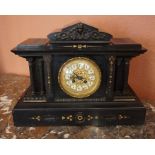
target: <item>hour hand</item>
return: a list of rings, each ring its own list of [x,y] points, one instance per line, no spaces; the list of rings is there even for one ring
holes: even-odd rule
[[[73,73],[79,81],[80,80],[81,80],[85,83],[87,83],[87,80],[81,76],[80,76],[73,72]]]

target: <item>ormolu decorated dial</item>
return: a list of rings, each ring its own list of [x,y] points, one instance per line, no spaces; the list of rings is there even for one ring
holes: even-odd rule
[[[80,98],[88,97],[89,96],[95,92],[99,88],[101,80],[101,73],[99,68],[97,64],[93,61],[87,58],[83,57],[76,57],[71,59],[70,59],[62,65],[62,66],[59,71],[58,80],[61,88],[64,92],[73,97]]]

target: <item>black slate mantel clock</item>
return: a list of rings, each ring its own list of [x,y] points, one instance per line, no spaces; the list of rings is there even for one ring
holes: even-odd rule
[[[131,88],[128,84],[129,63],[132,58],[141,54],[147,51],[141,45],[127,38],[112,38],[112,35],[104,32],[100,32],[97,28],[81,23],[79,23],[63,29],[59,32],[52,33],[48,35],[48,39],[29,39],[23,42],[11,51],[24,58],[28,61],[29,65],[31,83],[30,86],[14,108],[13,113],[14,124],[17,126],[31,126],[54,125],[94,125],[96,126],[126,124],[126,125],[137,124],[143,124],[145,119],[145,114],[146,110]]]

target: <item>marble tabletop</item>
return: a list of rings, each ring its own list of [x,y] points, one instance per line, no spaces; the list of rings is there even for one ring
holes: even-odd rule
[[[152,105],[146,102],[143,104],[145,105],[147,109],[146,120],[144,125],[138,126],[133,126],[135,125],[129,126],[111,126],[106,127],[84,126],[79,127],[75,126],[59,126],[37,127],[15,127],[13,123],[12,116],[12,110],[14,106],[24,91],[25,91],[29,84],[29,77],[25,76],[16,75],[10,74],[6,74],[4,75],[0,75],[0,138],[7,139],[17,139],[15,138],[22,139],[58,139],[56,138],[62,139],[66,138],[73,139],[132,139],[154,139],[155,137],[155,107]]]

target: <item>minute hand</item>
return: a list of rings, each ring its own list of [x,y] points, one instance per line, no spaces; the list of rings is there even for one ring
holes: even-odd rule
[[[80,80],[81,80],[85,82],[86,83],[87,82],[86,79],[81,76],[80,76],[75,73],[74,73],[79,81]]]
[[[83,77],[78,75],[75,73],[73,74],[76,75],[77,79],[81,80],[84,79]]]

